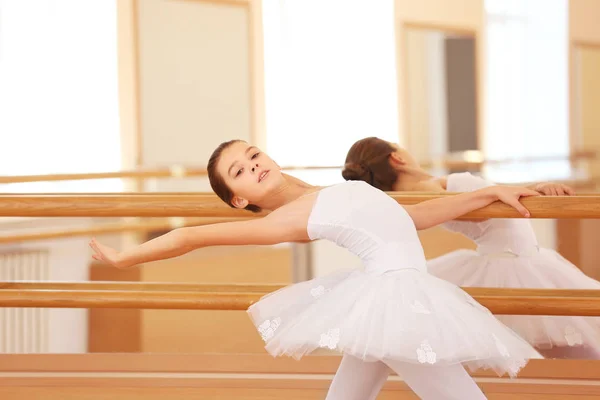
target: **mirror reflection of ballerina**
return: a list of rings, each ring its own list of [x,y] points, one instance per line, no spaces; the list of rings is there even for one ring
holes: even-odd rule
[[[492,219],[483,221],[453,221],[442,225],[451,231],[460,233],[474,241],[478,246],[476,251],[463,249],[457,250],[428,261],[428,272],[461,287],[525,288],[600,289],[600,282],[589,277],[555,251],[540,247],[530,222],[523,219]],[[432,176],[419,166],[409,152],[392,143],[371,136],[356,142],[348,152],[343,177],[347,180],[362,180],[384,191],[468,192],[494,186],[494,184],[469,173],[456,173],[438,178]],[[499,319],[533,345],[546,357],[600,359],[600,319],[595,317],[561,316],[502,316]],[[573,189],[565,185],[550,183],[539,183],[528,187],[544,195],[574,195]]]
[[[484,399],[484,395],[463,367],[488,368],[514,376],[530,358],[542,358],[532,347],[458,287],[426,273],[426,262],[417,232],[500,200],[528,215],[518,198],[538,194],[525,188],[493,187],[469,193],[425,202],[412,206],[401,206],[386,194],[362,182],[347,182],[325,188],[314,187],[286,176],[269,156],[242,141],[230,141],[219,146],[208,163],[209,178],[214,192],[230,206],[255,211],[262,209],[273,210],[266,217],[252,220],[182,228],[120,253],[95,241],[91,242],[95,258],[118,267],[126,267],[181,255],[197,248],[220,245],[261,245],[322,239],[329,240],[359,256],[364,264],[364,270],[344,270],[313,280],[291,285],[266,296],[249,308],[248,313],[265,342],[267,351],[274,356],[286,355],[299,358],[321,348],[336,350],[345,355],[328,394],[330,400],[374,399],[385,381],[389,368],[399,373],[416,394],[424,399]]]

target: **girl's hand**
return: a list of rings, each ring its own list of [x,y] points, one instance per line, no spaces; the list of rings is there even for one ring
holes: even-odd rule
[[[112,248],[99,243],[95,238],[90,241],[89,245],[93,250],[94,254],[91,256],[96,260],[101,261],[108,264],[118,268],[123,268],[127,267],[121,262],[119,252]]]
[[[540,183],[533,186],[532,189],[541,194],[549,196],[558,196],[571,195],[575,195],[575,191],[570,187],[566,185],[558,183]]]
[[[538,192],[533,190],[522,187],[502,186],[494,186],[488,188],[493,195],[500,201],[514,208],[521,214],[525,217],[529,217],[530,215],[529,211],[521,204],[519,200],[521,197],[538,196],[539,194]]]

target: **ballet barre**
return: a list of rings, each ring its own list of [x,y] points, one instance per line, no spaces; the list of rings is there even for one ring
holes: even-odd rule
[[[37,182],[64,181],[108,179],[146,179],[169,178],[200,178],[208,176],[206,167],[190,165],[175,165],[151,168],[147,167],[121,171],[82,173],[45,174],[13,176],[0,176],[0,184],[28,183]],[[458,153],[454,156],[425,161],[420,164],[425,168],[438,167],[460,169],[469,169],[486,165],[494,165],[516,163],[529,163],[559,161],[569,161],[592,160],[596,158],[596,151],[584,150],[575,151],[568,155],[554,155],[537,157],[494,159],[485,159],[481,152],[472,150]],[[285,171],[320,170],[342,169],[342,166],[288,166],[281,168]]]
[[[216,195],[208,193],[190,194],[161,194],[144,194],[76,195],[68,194],[46,195],[0,195],[0,217],[205,217],[254,218],[264,216],[266,212],[255,214],[245,210],[233,209],[221,201]],[[529,209],[532,218],[587,218],[596,219],[600,218],[600,195],[589,195],[585,196],[530,197],[522,199],[523,205]],[[518,212],[506,204],[495,202],[495,203],[464,215],[458,219],[481,218],[523,218]],[[438,194],[387,193],[401,205],[412,205],[446,196]]]
[[[281,285],[229,285],[161,283],[114,282],[0,282],[0,307],[89,308],[169,309],[186,310],[245,310],[263,296],[281,288]],[[520,289],[476,288],[462,288],[478,302],[495,314],[518,315],[600,316],[600,290]]]

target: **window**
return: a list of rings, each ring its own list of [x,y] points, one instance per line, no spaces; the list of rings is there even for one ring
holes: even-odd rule
[[[356,2],[304,0],[270,0],[263,2],[263,11],[265,46],[265,72],[267,151],[281,166],[329,166],[342,165],[349,147],[357,140],[369,136],[375,136],[398,143],[396,64],[393,0],[385,0]],[[339,171],[330,171],[323,174],[328,181],[342,179]]]
[[[568,5],[566,0],[485,0],[487,18],[486,47],[486,134],[484,146],[486,157],[493,159],[556,157],[567,157],[569,153],[568,106]],[[568,178],[571,174],[570,162],[565,160],[529,163],[519,163],[486,167],[486,176],[494,181],[507,182],[513,181]]]
[[[121,169],[120,139],[118,109],[116,2],[103,0],[0,0],[0,133],[2,144],[0,148],[0,175],[17,175],[111,171]],[[121,182],[117,180],[97,180],[99,181],[45,182],[26,184],[0,185],[0,192],[76,191],[121,191]]]

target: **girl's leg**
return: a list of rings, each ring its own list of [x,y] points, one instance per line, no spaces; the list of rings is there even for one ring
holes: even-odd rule
[[[487,398],[472,378],[466,371],[462,365],[458,364],[450,366],[428,366],[402,362],[388,362],[388,366],[396,372],[404,381],[421,399],[428,400],[483,400]]]
[[[389,376],[390,370],[383,362],[366,362],[354,357],[348,355],[344,355],[327,394],[326,400],[375,400]]]

